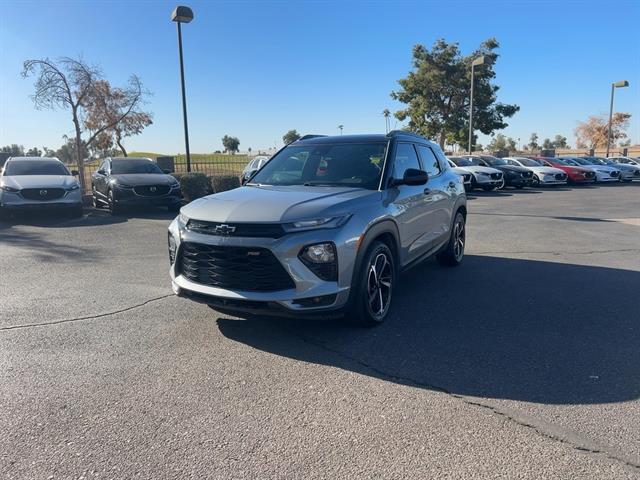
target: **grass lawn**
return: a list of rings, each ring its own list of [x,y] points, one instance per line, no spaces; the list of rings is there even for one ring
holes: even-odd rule
[[[230,154],[200,153],[191,153],[191,163],[210,163],[245,164],[249,162],[249,158],[246,154],[228,155]],[[159,156],[164,156],[166,155],[150,152],[136,152],[129,152],[129,157],[146,157],[154,160]],[[186,156],[182,154],[183,155],[173,155],[175,164],[186,163]]]

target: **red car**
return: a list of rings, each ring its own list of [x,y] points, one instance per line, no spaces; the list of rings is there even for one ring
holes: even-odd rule
[[[559,158],[541,157],[529,157],[540,162],[547,166],[557,168],[563,170],[568,176],[568,181],[571,183],[591,183],[595,182],[596,178],[595,172],[591,169],[580,167],[572,166],[565,163]]]

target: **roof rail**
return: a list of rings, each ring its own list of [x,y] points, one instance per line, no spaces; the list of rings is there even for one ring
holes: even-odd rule
[[[327,135],[312,134],[308,134],[299,138],[298,140],[304,140],[314,138],[322,137],[326,137]]]
[[[416,137],[423,139],[426,138],[421,135],[412,132],[401,130],[393,130],[388,133],[387,134],[388,137],[393,137],[399,135],[406,135]]]

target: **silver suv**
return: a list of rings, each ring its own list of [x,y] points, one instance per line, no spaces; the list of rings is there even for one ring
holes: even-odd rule
[[[380,324],[388,315],[399,272],[435,254],[441,263],[455,267],[462,261],[465,243],[466,198],[461,177],[452,170],[440,148],[425,138],[405,132],[395,131],[385,135],[322,136],[308,135],[282,149],[240,188],[198,199],[185,206],[169,227],[168,238],[172,285],[176,294],[207,304],[219,311],[235,314],[269,314],[281,316],[328,316],[346,315],[367,325]]]

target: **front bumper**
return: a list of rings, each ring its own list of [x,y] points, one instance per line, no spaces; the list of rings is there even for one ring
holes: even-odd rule
[[[82,196],[79,189],[77,190],[68,191],[60,198],[49,200],[32,200],[24,198],[17,192],[8,192],[0,190],[0,207],[5,211],[25,211],[66,210],[76,208],[82,205]]]
[[[133,189],[117,188],[113,188],[114,200],[117,205],[122,206],[170,206],[180,204],[182,201],[182,194],[179,188],[170,190],[167,194],[155,196],[144,196],[136,194]]]
[[[277,239],[221,236],[198,233],[184,229],[176,218],[169,227],[169,231],[176,243],[176,261],[169,267],[173,291],[178,295],[201,303],[205,303],[218,310],[228,312],[269,314],[279,316],[320,316],[324,318],[337,314],[348,302],[359,237],[353,235],[354,227],[358,229],[357,220],[353,218],[348,222],[349,228],[323,229],[304,232],[291,233]],[[184,242],[189,242],[216,246],[262,248],[270,250],[293,281],[295,287],[284,290],[268,291],[232,290],[194,282],[180,273],[179,267],[181,246]],[[297,257],[304,246],[322,242],[334,242],[338,265],[338,281],[323,281]],[[312,299],[321,299],[319,306],[315,306]],[[361,226],[361,231],[365,231],[365,226]]]
[[[510,186],[527,186],[531,185],[533,181],[532,177],[528,178],[518,177],[513,177],[505,176],[505,185]]]

